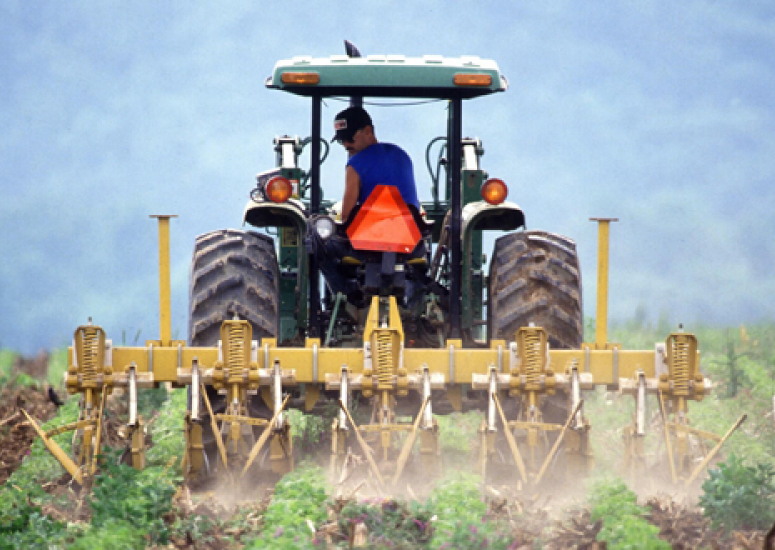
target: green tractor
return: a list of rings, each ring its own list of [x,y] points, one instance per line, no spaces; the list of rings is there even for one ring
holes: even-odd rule
[[[284,136],[275,138],[276,168],[260,173],[244,213],[244,223],[277,236],[245,230],[218,230],[197,237],[191,271],[189,340],[191,345],[215,345],[222,321],[236,317],[251,321],[254,336],[276,338],[284,346],[312,337],[322,338],[325,346],[358,346],[361,342],[363,321],[372,295],[397,292],[407,346],[440,347],[447,338],[462,338],[466,346],[487,346],[491,338],[512,338],[518,328],[532,323],[545,328],[553,348],[578,348],[582,341],[581,279],[575,244],[571,239],[545,231],[525,230],[525,213],[515,204],[505,200],[507,192],[504,181],[490,178],[480,165],[484,150],[480,140],[462,137],[462,102],[507,90],[507,81],[493,61],[470,57],[461,58],[384,56],[361,57],[351,48],[348,55],[319,59],[299,57],[277,63],[265,86],[311,99],[312,107],[311,137]],[[304,245],[310,231],[325,239],[334,232],[344,233],[343,221],[336,219],[336,204],[322,199],[321,165],[328,153],[328,143],[322,136],[321,101],[331,97],[345,97],[356,103],[365,98],[439,99],[448,103],[448,121],[443,137],[433,137],[426,153],[431,200],[422,202],[422,213],[417,219],[427,254],[422,259],[399,253],[388,267],[393,273],[383,273],[382,251],[376,250],[375,260],[340,266],[364,292],[366,300],[355,304],[320,287],[319,267]],[[509,232],[496,240],[487,271],[483,242],[484,231]],[[411,302],[403,295],[399,275],[421,287],[421,296]],[[312,165],[306,170],[299,165],[299,156],[309,146]],[[380,284],[367,284],[367,276],[379,262]],[[435,164],[431,158],[434,143],[442,147]]]
[[[189,334],[190,346],[218,346],[223,321],[238,319],[250,321],[254,339],[274,338],[280,346],[302,346],[307,338],[320,338],[323,347],[361,347],[373,297],[379,297],[379,319],[388,318],[388,297],[396,298],[406,348],[444,348],[448,340],[462,340],[464,348],[489,348],[493,339],[512,340],[520,327],[537,326],[545,329],[551,348],[578,349],[582,342],[581,276],[573,240],[547,231],[525,230],[525,214],[515,203],[506,201],[507,187],[501,179],[491,179],[480,163],[484,151],[481,140],[463,137],[462,108],[464,101],[506,91],[508,84],[494,61],[471,57],[363,56],[347,42],[347,54],[323,59],[300,57],[278,62],[265,86],[310,99],[312,109],[310,138],[284,135],[275,138],[276,166],[259,174],[244,213],[244,223],[265,232],[229,229],[214,231],[197,237],[191,266]],[[431,136],[426,152],[431,200],[421,202],[421,210],[381,219],[383,235],[409,230],[424,242],[423,255],[365,240],[365,259],[343,258],[339,268],[364,299],[356,301],[321,285],[319,258],[309,254],[309,239],[343,235],[351,228],[337,217],[337,204],[322,197],[321,165],[329,153],[328,141],[322,137],[322,103],[325,98],[342,98],[359,107],[366,100],[394,98],[446,101],[448,118],[442,137]],[[463,409],[486,409],[487,392],[466,391]],[[250,415],[269,419],[271,405],[257,396],[247,400]],[[506,232],[495,241],[488,269],[483,244],[484,231]],[[215,414],[223,414],[230,405],[210,386],[207,391]],[[398,401],[396,409],[415,413],[419,404],[415,398]],[[215,457],[214,435],[204,421],[204,444]],[[557,422],[568,416],[565,399],[557,401]],[[309,148],[311,164],[307,171],[298,162],[305,148]],[[443,398],[434,400],[435,413],[452,411]],[[410,299],[405,290],[408,283],[416,290]],[[423,193],[418,176],[418,195]]]

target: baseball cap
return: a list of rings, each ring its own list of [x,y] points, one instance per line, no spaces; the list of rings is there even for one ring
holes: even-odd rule
[[[371,118],[365,109],[358,107],[349,107],[336,115],[334,122],[335,134],[331,141],[350,141],[358,130],[367,126],[373,126]]]

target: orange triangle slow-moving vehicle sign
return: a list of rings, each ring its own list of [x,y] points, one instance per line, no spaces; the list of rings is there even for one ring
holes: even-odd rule
[[[361,250],[383,251],[401,253],[411,253],[422,236],[409,209],[395,186],[383,185],[378,185],[371,193],[346,231],[354,249]]]

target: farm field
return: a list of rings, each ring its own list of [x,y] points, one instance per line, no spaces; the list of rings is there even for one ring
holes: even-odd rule
[[[602,548],[603,541],[610,548],[763,548],[766,533],[775,521],[775,434],[773,412],[775,388],[775,324],[725,328],[693,328],[701,344],[703,370],[714,382],[714,393],[688,410],[694,426],[723,434],[743,412],[749,418],[729,440],[708,477],[690,494],[683,494],[664,482],[670,475],[655,459],[648,472],[634,475],[621,471],[623,428],[632,421],[633,400],[600,390],[587,394],[585,412],[591,423],[596,467],[588,479],[574,481],[545,494],[527,495],[496,484],[482,488],[481,479],[472,472],[476,459],[478,412],[440,417],[443,471],[433,483],[420,484],[408,495],[371,495],[367,486],[355,492],[342,491],[325,476],[331,444],[326,432],[331,419],[294,414],[294,446],[297,452],[297,470],[281,478],[271,475],[248,487],[185,484],[179,467],[183,449],[182,419],[186,404],[185,390],[145,390],[141,395],[140,411],[150,422],[151,446],[143,472],[115,464],[123,448],[118,433],[125,410],[116,396],[108,414],[104,465],[90,486],[79,490],[36,438],[19,409],[23,408],[49,428],[76,420],[77,398],[68,399],[60,381],[66,366],[66,352],[61,349],[26,360],[5,349],[0,354],[0,548],[483,548]],[[649,349],[672,330],[662,322],[654,326],[637,319],[611,328],[611,339],[629,348]],[[654,425],[646,448],[650,456],[659,452],[659,427]],[[47,393],[50,386],[64,403],[57,407]],[[57,437],[61,447],[70,450],[67,435]]]

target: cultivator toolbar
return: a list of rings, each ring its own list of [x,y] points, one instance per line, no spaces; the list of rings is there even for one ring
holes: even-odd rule
[[[183,470],[189,477],[211,471],[203,436],[206,418],[217,446],[218,471],[236,479],[266,463],[278,474],[293,469],[292,429],[287,412],[292,395],[294,405],[309,411],[322,399],[335,399],[341,410],[332,423],[331,469],[341,480],[356,453],[367,464],[377,490],[400,484],[418,438],[420,442],[416,465],[426,476],[440,471],[439,427],[432,413],[441,402],[460,412],[471,402],[483,403],[480,436],[479,470],[486,475],[493,467],[510,469],[520,485],[534,487],[542,482],[562,454],[565,466],[579,472],[591,468],[590,423],[583,410],[583,392],[601,386],[632,396],[636,402],[635,422],[625,432],[625,462],[629,469],[645,465],[646,399],[656,396],[663,418],[665,448],[672,483],[690,485],[714,457],[728,436],[745,420],[744,416],[722,437],[691,427],[687,404],[708,395],[712,385],[700,372],[696,337],[688,333],[676,332],[652,350],[627,350],[606,341],[608,220],[599,220],[598,318],[596,340],[575,350],[551,350],[543,327],[520,327],[512,341],[492,340],[486,348],[466,348],[462,340],[448,339],[441,349],[405,348],[403,328],[395,298],[373,297],[364,329],[362,346],[355,348],[326,348],[318,339],[308,338],[303,347],[280,347],[275,339],[254,340],[250,323],[238,319],[223,321],[218,347],[191,347],[170,338],[169,311],[168,216],[159,216],[162,337],[141,347],[115,347],[100,326],[89,324],[76,329],[66,379],[68,392],[81,395],[79,421],[46,433],[30,418],[47,447],[79,484],[96,472],[107,395],[115,388],[124,388],[128,401],[128,460],[136,469],[144,467],[145,447],[144,427],[137,413],[137,395],[140,390],[166,384],[179,388],[190,387],[189,406],[183,421],[186,444]],[[370,419],[356,425],[352,408],[357,396],[371,400]],[[51,438],[68,430],[77,433],[72,457],[67,455]],[[249,399],[259,395],[270,413],[258,418],[250,413]],[[226,397],[226,410],[215,413],[207,390]],[[409,420],[397,413],[399,406],[411,412]],[[706,449],[706,440],[716,445]]]

